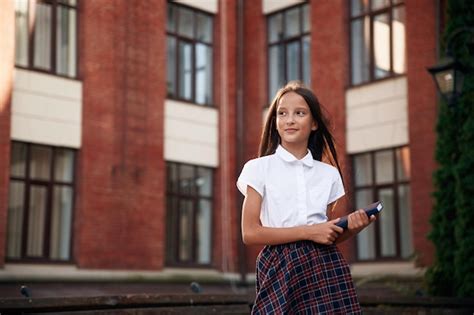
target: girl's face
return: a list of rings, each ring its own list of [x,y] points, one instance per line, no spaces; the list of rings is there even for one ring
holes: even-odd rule
[[[302,96],[294,92],[288,92],[281,97],[276,109],[276,126],[281,139],[281,144],[285,147],[299,145],[304,145],[306,148],[311,131],[317,130],[317,125],[314,120],[308,105]]]

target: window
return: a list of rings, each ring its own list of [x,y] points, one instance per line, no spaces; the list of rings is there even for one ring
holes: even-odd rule
[[[167,93],[169,97],[177,99],[205,105],[211,105],[213,101],[213,19],[212,15],[173,3],[168,3],[167,11]]]
[[[351,83],[355,85],[405,73],[406,64],[405,53],[405,7],[402,0],[351,0],[351,5],[350,10],[351,16],[350,20],[351,30]]]
[[[355,190],[355,208],[361,208],[377,200],[381,200],[384,204],[384,209],[376,222],[357,235],[357,255],[359,260],[408,259],[412,254],[411,214],[410,201],[410,154],[408,146],[398,148],[353,155],[353,162]]]
[[[77,77],[77,0],[15,0],[15,35],[16,50],[15,61],[17,66],[55,74],[68,77]]]
[[[213,185],[213,169],[191,165],[167,162],[167,264],[172,265],[190,266],[197,265],[210,265],[212,257],[212,241],[211,237],[212,233]]]
[[[74,194],[74,175],[75,151],[70,149],[30,144],[13,141],[11,151],[11,161],[7,229],[7,259],[11,261],[71,261],[72,218]]]
[[[308,4],[303,4],[269,15],[267,19],[268,67],[268,73],[269,99],[273,98],[279,88],[283,87],[288,81],[295,80],[302,80],[306,85],[310,85],[311,70],[310,41],[310,27],[309,12],[310,8]]]

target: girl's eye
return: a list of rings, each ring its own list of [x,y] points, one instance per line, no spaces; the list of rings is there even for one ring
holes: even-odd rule
[[[283,116],[287,113],[285,112],[279,111],[278,114],[279,116]]]
[[[298,110],[297,115],[302,116],[304,116],[306,113],[303,111],[299,111]]]

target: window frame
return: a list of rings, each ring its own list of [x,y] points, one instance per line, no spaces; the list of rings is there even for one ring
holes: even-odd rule
[[[297,80],[303,81],[303,74],[304,68],[303,64],[304,56],[303,43],[306,36],[310,37],[310,44],[311,42],[311,12],[308,15],[309,30],[304,31],[304,20],[303,16],[304,12],[303,8],[306,6],[311,11],[311,7],[309,1],[305,0],[305,1],[278,10],[265,15],[265,22],[266,36],[265,41],[266,45],[267,67],[267,74],[266,78],[267,84],[266,93],[268,102],[272,101],[274,95],[270,95],[270,77],[271,73],[270,60],[270,51],[272,47],[283,45],[283,56],[284,64],[283,68],[284,84],[289,82],[287,70],[288,66],[287,61],[287,47],[289,43],[296,42],[299,44],[299,49],[300,61],[298,67],[301,78]],[[282,29],[283,35],[286,31],[286,12],[296,8],[299,8],[299,34],[288,37],[284,37],[283,39],[279,39],[271,43],[269,38],[270,34],[269,20],[273,17],[280,14],[282,15]],[[310,71],[309,79],[311,84],[311,73]],[[311,50],[309,60],[311,63]],[[263,107],[269,107],[267,105]]]
[[[78,0],[75,6],[64,3],[60,0],[28,0],[28,10],[27,14],[28,28],[32,29],[31,33],[28,37],[27,41],[28,45],[27,54],[27,66],[21,65],[15,63],[16,68],[38,72],[53,75],[67,79],[76,80],[80,80],[79,58],[80,60],[79,51],[80,53],[79,28],[80,24],[81,0]],[[65,7],[76,11],[76,28],[75,45],[76,49],[75,64],[75,76],[70,76],[65,74],[57,73],[57,55],[56,51],[57,47],[57,9],[60,7]],[[34,66],[36,26],[36,24],[31,27],[31,24],[34,20],[32,12],[36,5],[36,3],[41,3],[51,5],[51,27],[50,32],[51,36],[50,55],[50,61],[51,67],[49,70],[40,68]]]
[[[363,12],[357,15],[352,16],[352,6],[353,2],[351,0],[348,6],[348,17],[349,21],[348,26],[349,48],[349,82],[348,87],[354,87],[361,86],[389,79],[405,76],[406,74],[406,65],[404,73],[394,73],[394,66],[393,41],[393,9],[400,7],[404,7],[406,10],[405,0],[389,0],[390,4],[384,7],[378,9],[372,10],[372,0],[367,3],[368,8],[366,12]],[[369,61],[368,70],[369,76],[367,80],[357,83],[353,83],[353,66],[352,49],[354,40],[352,36],[352,26],[354,21],[359,20],[363,21],[368,16],[370,29],[369,32]],[[390,68],[389,75],[381,78],[375,78],[375,68],[374,45],[374,33],[373,24],[375,17],[382,14],[388,14],[389,20],[389,42],[390,64]],[[405,51],[405,61],[406,59],[406,49]]]
[[[361,259],[359,256],[359,245],[356,237],[354,241],[355,251],[355,260],[358,262],[371,262],[394,261],[406,261],[411,258],[402,257],[402,242],[400,226],[400,203],[399,188],[403,186],[410,187],[411,176],[407,179],[398,179],[397,151],[400,149],[409,149],[411,148],[407,145],[393,147],[380,149],[372,151],[362,152],[351,155],[353,194],[353,207],[355,210],[357,203],[357,191],[370,189],[372,200],[380,200],[379,194],[380,190],[389,188],[393,193],[393,215],[395,220],[394,224],[395,232],[395,255],[391,256],[382,256],[382,249],[381,244],[382,240],[381,233],[380,220],[376,220],[374,223],[374,258],[370,259]],[[392,155],[393,177],[393,181],[385,183],[377,184],[376,181],[377,176],[376,161],[375,157],[376,153],[390,151]],[[371,179],[372,184],[356,185],[356,176],[355,157],[370,155]],[[412,236],[410,241],[414,242]],[[411,252],[410,257],[414,254]]]
[[[166,3],[167,7],[166,9],[168,12],[168,6],[171,5],[179,9],[180,7],[192,11],[193,19],[194,38],[192,38],[179,34],[178,30],[180,14],[176,14],[174,28],[173,32],[168,30],[167,23],[165,27],[166,43],[168,43],[168,38],[171,37],[175,39],[175,61],[174,68],[175,82],[176,84],[173,93],[168,92],[167,83],[167,77],[166,79],[165,90],[166,98],[199,106],[212,107],[216,107],[214,83],[216,76],[215,62],[213,62],[211,71],[212,81],[210,85],[212,102],[206,103],[198,103],[196,100],[196,46],[199,44],[205,45],[206,47],[211,49],[212,55],[211,59],[215,59],[215,19],[215,15],[200,9],[180,3],[169,0]],[[181,42],[191,44],[192,49],[191,68],[191,99],[187,99],[179,96],[180,75],[179,74],[180,57],[179,46]],[[212,19],[212,26],[211,39],[210,43],[196,38],[197,26],[197,20],[196,16],[199,14],[206,15]],[[167,67],[169,61],[167,59]],[[168,14],[165,18],[168,19]]]
[[[214,198],[215,172],[214,168],[186,163],[170,161],[166,161],[166,213],[165,254],[165,265],[171,267],[202,268],[208,268],[213,266],[213,251],[214,233],[213,233],[215,205]],[[179,204],[178,208],[170,211],[177,211],[177,215],[173,215],[169,212],[170,208],[169,203],[173,198],[178,205],[181,200],[192,201],[192,215],[191,252],[189,261],[180,261],[179,256],[180,248],[179,244],[180,232],[179,220],[180,216]],[[211,220],[210,224],[211,228],[210,235],[210,259],[209,263],[199,263],[197,255],[197,242],[198,238],[197,219],[200,200],[204,200],[209,201],[211,205],[210,214]],[[198,179],[198,169],[206,169],[211,171],[211,189],[210,196],[200,196],[196,190],[191,193],[182,193],[179,188],[180,174],[181,166],[193,167],[193,180]],[[170,191],[170,174],[169,170],[172,165],[176,168],[177,187],[174,188],[178,191]],[[172,244],[176,245],[168,248]]]
[[[5,252],[5,261],[15,263],[37,263],[58,264],[73,263],[75,260],[73,247],[74,243],[74,230],[75,212],[77,167],[77,150],[67,147],[54,146],[18,141],[12,141],[11,144],[16,143],[21,144],[26,146],[25,161],[25,173],[24,177],[11,175],[11,162],[10,165],[9,182],[14,181],[24,183],[23,208],[23,215],[21,227],[22,230],[21,251],[19,259],[10,257]],[[53,207],[53,196],[55,187],[64,187],[64,186],[72,188],[71,209],[71,224],[68,259],[67,260],[53,259],[49,259],[51,236],[51,227]],[[30,214],[30,209],[29,205],[32,186],[44,186],[47,190],[45,215],[44,234],[42,249],[44,255],[40,257],[35,257],[27,256],[28,226],[28,222]],[[49,180],[39,179],[31,179],[30,169],[31,159],[31,147],[39,147],[46,148],[51,151],[50,161]],[[65,149],[73,152],[73,163],[72,178],[70,183],[56,180],[55,175],[56,152]],[[7,240],[6,249],[8,246],[8,239]],[[7,212],[9,206],[7,203]],[[8,238],[8,233],[5,237]]]

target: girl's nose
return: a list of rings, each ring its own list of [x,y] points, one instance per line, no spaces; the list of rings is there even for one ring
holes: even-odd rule
[[[294,115],[288,115],[287,124],[293,124],[295,121]]]

